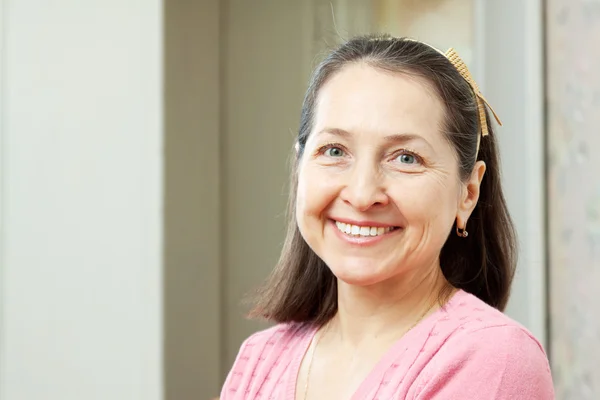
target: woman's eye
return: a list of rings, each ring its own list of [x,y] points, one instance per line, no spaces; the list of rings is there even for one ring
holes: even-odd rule
[[[404,154],[399,155],[397,159],[402,163],[405,164],[414,164],[418,162],[415,156],[411,154],[404,153]]]
[[[344,155],[344,151],[338,147],[331,147],[327,149],[326,149],[324,153],[326,156],[333,157],[341,157]]]

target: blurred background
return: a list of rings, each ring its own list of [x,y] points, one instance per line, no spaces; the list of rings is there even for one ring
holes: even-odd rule
[[[505,123],[499,130],[506,195],[521,241],[520,264],[507,313],[525,325],[544,343],[551,359],[558,399],[600,399],[600,157],[600,37],[600,0],[275,0],[0,0],[0,400],[170,400],[207,399],[217,395],[240,345],[249,334],[267,325],[244,319],[243,297],[262,282],[277,260],[283,239],[289,158],[298,124],[301,103],[309,74],[325,51],[355,34],[380,31],[422,40],[442,49],[453,46],[467,62],[483,92]]]

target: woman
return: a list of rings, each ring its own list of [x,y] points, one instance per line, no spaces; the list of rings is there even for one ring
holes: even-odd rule
[[[330,54],[314,72],[304,101],[292,175],[289,227],[280,262],[260,294],[252,314],[278,323],[275,327],[255,334],[244,342],[222,390],[221,399],[554,399],[550,368],[542,346],[526,329],[501,313],[507,302],[516,261],[515,236],[501,188],[497,143],[484,99],[464,64],[452,50],[445,54],[421,42],[385,36],[354,38]]]

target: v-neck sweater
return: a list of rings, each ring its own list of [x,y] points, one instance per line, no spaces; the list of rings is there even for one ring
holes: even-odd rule
[[[526,328],[469,293],[458,291],[444,306],[427,317],[401,338],[387,351],[359,386],[350,400],[437,399],[481,400],[494,399],[554,400],[552,379],[547,356],[541,344]],[[278,325],[252,335],[243,343],[222,389],[220,400],[295,400],[296,382],[301,363],[316,333],[316,329],[305,324],[290,323]]]

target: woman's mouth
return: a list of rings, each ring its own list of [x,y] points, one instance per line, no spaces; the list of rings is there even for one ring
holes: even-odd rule
[[[334,221],[336,226],[339,231],[347,235],[354,237],[372,237],[381,236],[394,230],[399,229],[398,227],[365,226],[354,225],[338,221]]]

